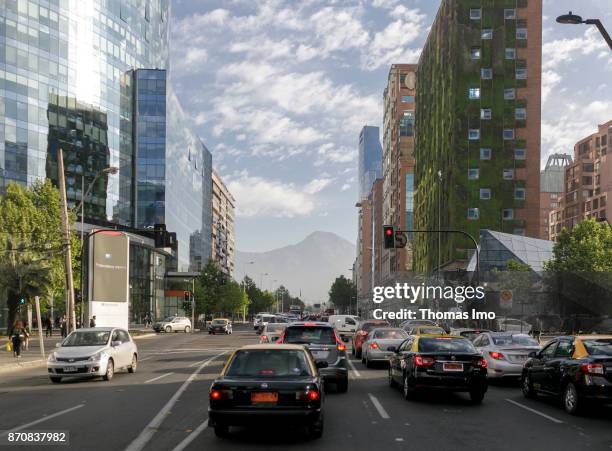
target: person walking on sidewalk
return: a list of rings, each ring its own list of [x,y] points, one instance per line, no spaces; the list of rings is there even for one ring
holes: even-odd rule
[[[53,332],[52,321],[50,316],[47,316],[45,322],[46,329],[45,334],[46,337],[51,337]]]
[[[62,338],[65,338],[67,335],[67,328],[66,315],[64,315],[60,318],[60,322],[61,334]]]
[[[26,321],[23,327],[23,346],[24,350],[28,351],[29,349],[29,342],[30,334],[29,327],[29,323]]]
[[[91,328],[95,328],[96,326],[96,317],[95,315],[90,319],[89,326]]]
[[[17,320],[13,328],[11,338],[13,350],[13,354],[15,358],[21,358],[21,344],[23,336],[23,323],[19,320]]]

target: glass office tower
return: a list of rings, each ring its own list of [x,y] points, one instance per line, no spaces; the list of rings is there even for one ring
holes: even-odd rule
[[[359,201],[368,198],[373,184],[376,179],[382,177],[382,148],[379,137],[379,128],[372,126],[364,126],[359,137],[359,150],[358,169],[359,173],[358,190]]]

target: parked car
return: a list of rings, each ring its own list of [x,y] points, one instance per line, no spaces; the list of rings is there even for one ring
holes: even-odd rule
[[[488,364],[488,378],[517,377],[521,377],[524,363],[527,361],[529,353],[534,351],[538,351],[540,347],[538,342],[528,335],[516,333],[498,332],[486,332],[481,334],[473,340],[474,347],[482,353]]]
[[[324,361],[316,362],[303,345],[247,345],[234,352],[220,375],[212,383],[209,394],[208,425],[214,429],[216,435],[222,437],[228,435],[230,426],[267,426],[274,429],[278,428],[280,424],[305,425],[314,439],[323,435],[324,419],[323,411],[324,393],[323,384],[318,368],[324,368],[328,364]]]
[[[270,323],[266,326],[265,326],[260,337],[260,343],[264,344],[265,343],[275,343],[280,337],[284,331],[288,324],[286,323]]]
[[[223,318],[216,318],[211,321],[208,327],[208,334],[216,334],[218,333],[223,334],[232,334],[232,325],[229,319]]]
[[[322,376],[326,383],[334,383],[338,392],[346,392],[348,388],[348,374],[346,348],[344,344],[338,336],[335,330],[329,323],[315,322],[295,322],[288,325],[281,336],[276,343],[289,344],[300,344],[305,346],[309,350],[316,361],[323,361],[328,364],[320,370]]]
[[[133,373],[137,370],[138,356],[138,350],[128,331],[120,328],[104,327],[96,328],[82,328],[71,333],[60,343],[56,344],[56,350],[49,355],[47,362],[47,369],[50,380],[55,383],[60,383],[64,377],[75,377],[80,378],[100,376],[109,382],[117,370],[126,369],[129,373]]]
[[[524,333],[528,334],[532,329],[532,325],[524,321],[518,319],[502,317],[498,317],[496,320],[497,326],[498,331]]]
[[[571,414],[577,414],[585,410],[590,403],[612,404],[612,335],[578,335],[557,337],[552,340],[538,352],[532,352],[523,369],[521,384],[524,397],[533,398],[538,394],[557,396],[561,398],[566,411]]]
[[[191,331],[192,327],[190,319],[186,317],[172,316],[173,317],[168,317],[161,321],[154,324],[153,329],[157,332],[163,331],[167,333],[183,331],[183,332],[188,333]]]
[[[421,392],[428,390],[438,390],[456,392],[468,392],[473,403],[481,403],[487,390],[487,362],[467,338],[447,335],[421,335],[409,337],[396,349],[390,358],[388,381],[391,387],[401,386],[405,399],[411,399]]]
[[[408,338],[408,334],[401,328],[376,328],[369,332],[362,347],[362,361],[369,369],[374,362],[389,362],[389,358],[394,352],[389,351],[389,347],[397,348],[404,340]]]
[[[331,315],[328,319],[328,323],[330,323],[336,330],[340,336],[344,341],[348,341],[348,337],[352,336],[356,330],[359,322],[359,318],[353,315]]]
[[[390,327],[389,322],[384,320],[365,320],[360,323],[352,339],[352,353],[356,358],[361,358],[362,354],[362,345],[370,331],[375,328],[386,327]]]

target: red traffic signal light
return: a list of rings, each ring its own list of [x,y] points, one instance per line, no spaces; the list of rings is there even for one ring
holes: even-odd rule
[[[383,225],[384,241],[384,248],[387,249],[395,248],[394,231],[394,227],[385,225],[384,227]]]

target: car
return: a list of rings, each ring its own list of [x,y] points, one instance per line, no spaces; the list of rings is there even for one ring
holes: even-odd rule
[[[257,330],[257,334],[261,334],[265,326],[269,323],[286,323],[286,320],[280,318],[273,314],[262,314],[259,321]]]
[[[276,343],[289,344],[300,344],[305,346],[311,353],[316,361],[322,361],[326,362],[326,366],[320,370],[322,377],[326,383],[334,383],[338,392],[343,393],[348,390],[348,372],[346,351],[346,347],[337,334],[335,330],[329,323],[317,322],[295,322],[288,325],[281,336]]]
[[[482,353],[488,364],[488,378],[520,378],[522,374],[523,366],[527,360],[530,352],[539,350],[539,343],[528,335],[518,333],[496,332],[486,332],[481,334],[473,340],[474,347]]]
[[[339,335],[343,340],[348,341],[348,337],[352,336],[356,330],[359,320],[359,318],[353,315],[332,315],[328,317],[328,322],[333,325],[336,329]]]
[[[229,319],[223,318],[216,318],[211,321],[208,327],[208,333],[211,334],[221,333],[222,334],[232,334],[232,325]]]
[[[183,332],[188,333],[191,331],[192,327],[190,319],[186,317],[175,316],[171,316],[166,318],[163,320],[154,324],[153,329],[157,332],[162,332],[162,331],[167,333],[183,331]]]
[[[47,361],[47,369],[50,380],[54,383],[60,383],[64,377],[81,378],[101,376],[105,380],[110,381],[118,369],[126,369],[130,373],[136,372],[138,361],[138,348],[127,330],[121,328],[105,327],[96,328],[84,328],[71,332],[62,342],[57,343],[55,351],[51,352]]]
[[[408,334],[401,328],[377,328],[370,331],[362,347],[362,361],[369,369],[374,362],[384,362],[388,363],[389,358],[392,353],[388,348],[393,347],[397,348],[404,340],[408,338]]]
[[[270,323],[266,326],[265,326],[260,337],[260,343],[275,343],[280,337],[288,324],[286,323]]]
[[[394,352],[390,357],[390,363],[388,375],[388,382],[391,387],[401,386],[403,395],[407,399],[412,399],[418,394],[427,390],[436,390],[456,392],[468,392],[473,403],[478,404],[482,402],[488,388],[487,381],[487,362],[467,338],[458,336],[440,335],[419,335],[409,337],[396,349],[389,349]]]
[[[385,320],[365,320],[360,323],[355,333],[352,338],[352,353],[354,357],[361,358],[362,352],[362,346],[368,334],[371,330],[375,328],[386,327],[390,327],[390,323]]]
[[[257,314],[256,313],[253,323],[253,329],[257,331],[260,327],[263,314],[264,315],[271,315],[270,313],[266,312],[261,312]]]
[[[268,426],[276,428],[281,424],[305,425],[314,439],[323,435],[324,421],[323,407],[325,395],[323,382],[318,370],[327,366],[325,361],[315,362],[310,352],[302,345],[281,344],[244,345],[232,354],[221,373],[211,384],[209,392],[208,426],[213,428],[217,436],[223,437],[227,435],[231,426]]]
[[[462,328],[451,328],[450,335],[462,336],[467,338],[473,341],[482,333],[487,332],[491,332],[490,330],[484,329]]]
[[[571,414],[578,414],[586,410],[588,406],[596,403],[603,404],[612,404],[612,335],[577,335],[556,337],[546,344],[540,351],[531,353],[523,368],[521,379],[521,385],[524,397],[534,398],[539,394],[551,395],[561,398],[565,411]]]
[[[404,330],[410,335],[434,334],[439,334],[443,335],[447,333],[444,328],[438,326],[424,325],[416,325]]]
[[[428,326],[437,326],[437,325],[434,321],[428,320],[407,320],[400,323],[399,327],[404,329],[405,330],[410,329],[415,326],[421,325]]]
[[[511,332],[524,333],[528,334],[532,329],[532,325],[524,321],[518,319],[502,317],[497,317],[496,319],[497,327],[498,331]]]

